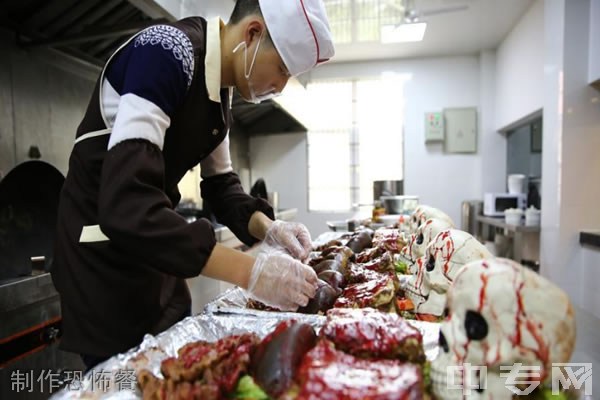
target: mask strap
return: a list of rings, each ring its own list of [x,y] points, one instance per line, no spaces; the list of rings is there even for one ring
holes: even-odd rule
[[[244,65],[245,79],[249,79],[250,76],[257,56],[258,50],[262,41],[263,36],[264,34],[264,30],[263,30],[259,39],[259,42],[256,47],[251,63],[250,67],[248,70],[247,63],[247,46],[245,42],[245,41],[240,42],[233,50],[232,52],[234,53],[238,51],[243,45],[244,49]]]
[[[245,75],[246,79],[249,79],[251,73],[255,62],[258,51],[259,48],[264,34],[264,30],[263,30],[260,37],[254,53],[250,67],[248,71],[245,70]],[[246,66],[246,57],[245,59],[245,68]]]

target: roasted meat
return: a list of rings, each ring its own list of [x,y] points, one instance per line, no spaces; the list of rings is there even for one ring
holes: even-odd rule
[[[365,360],[345,353],[336,349],[333,343],[325,339],[321,339],[314,348],[305,355],[298,371],[298,378],[299,386],[296,400],[336,400],[340,399],[351,400],[366,400],[370,399],[393,400],[423,399],[423,389],[421,368],[417,365],[396,360]]]
[[[310,325],[298,323],[294,321],[286,321],[279,324],[273,332],[267,336],[263,340],[257,347],[252,359],[250,370],[255,382],[272,397],[277,398],[287,391],[292,384],[302,358],[316,344],[316,334]]]
[[[360,283],[348,285],[343,291],[341,296],[335,302],[334,307],[343,308],[362,308],[369,307],[378,308],[390,304],[394,298],[396,289],[394,279],[392,275],[384,274],[379,274],[379,276],[375,279]]]
[[[245,334],[225,337],[213,343],[202,341],[191,343],[184,346],[178,351],[178,357],[165,359],[161,365],[161,371],[165,379],[159,379],[146,371],[142,371],[138,377],[138,382],[143,393],[144,399],[154,399],[158,400],[169,399],[219,399],[234,389],[240,376],[247,371],[250,360],[250,355],[260,340],[255,334]]]
[[[317,274],[318,278],[323,281],[327,283],[340,294],[346,283],[343,274],[337,271],[329,270],[325,270]]]
[[[322,251],[331,247],[341,246],[345,245],[344,244],[347,240],[342,241],[338,239],[335,239],[314,248],[315,251]],[[344,238],[342,235],[342,239]]]
[[[252,309],[264,311],[274,311],[278,312],[282,310],[275,307],[268,306],[261,302],[257,300],[250,298],[249,298],[246,303],[246,307]]]
[[[385,248],[382,246],[380,247],[374,247],[366,249],[361,252],[355,256],[355,261],[358,263],[364,263],[370,261],[379,257],[385,253],[386,252]]]
[[[323,250],[319,256],[312,259],[307,263],[311,266],[314,267],[320,263],[325,260],[334,260],[341,265],[341,268],[345,268],[347,263],[354,258],[354,254],[350,248],[343,246],[335,246]]]
[[[382,247],[393,254],[399,254],[406,245],[406,240],[403,234],[397,229],[378,229],[375,233],[373,239],[373,247]]]
[[[357,232],[352,236],[346,245],[349,248],[356,254],[360,253],[365,249],[372,247],[373,230],[367,230],[365,229]]]
[[[376,271],[381,272],[394,272],[395,270],[393,261],[391,256],[389,252],[386,252],[379,257],[367,262],[362,264],[363,267],[367,269]]]
[[[333,342],[338,349],[362,358],[377,358],[396,359],[420,363],[425,361],[425,355],[423,349],[421,332],[395,313],[383,313],[371,308],[357,309],[343,309],[339,308],[327,311],[327,320],[320,333],[324,337]]]
[[[367,269],[361,264],[350,263],[348,267],[344,276],[346,285],[351,284],[362,283],[378,279],[385,275],[381,273],[371,270]]]
[[[331,308],[335,302],[340,293],[339,291],[335,289],[327,283],[319,279],[318,282],[318,287],[315,296],[309,300],[306,306],[298,308],[298,313],[311,314],[316,314],[320,312],[324,312]]]

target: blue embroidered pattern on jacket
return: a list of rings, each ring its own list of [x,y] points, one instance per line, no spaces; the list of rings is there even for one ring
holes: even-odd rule
[[[192,44],[188,36],[178,29],[174,27],[166,25],[156,25],[148,28],[143,31],[136,37],[134,47],[149,45],[155,46],[160,44],[164,49],[172,51],[174,57],[182,63],[182,68],[188,79],[188,88],[191,83],[194,69],[194,56]]]

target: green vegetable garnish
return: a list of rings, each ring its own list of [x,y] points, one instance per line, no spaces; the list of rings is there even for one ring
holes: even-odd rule
[[[430,379],[431,363],[427,360],[423,365],[422,371],[423,381],[424,387],[427,392],[431,392],[431,377]]]
[[[256,384],[251,376],[245,375],[239,380],[234,397],[235,399],[270,400],[269,396]]]
[[[395,270],[397,273],[406,274],[408,273],[408,265],[405,263],[401,261],[397,261],[395,264]]]
[[[578,398],[577,396],[573,396],[574,393],[570,393],[567,391],[563,391],[561,390],[558,394],[554,395],[552,393],[552,388],[545,386],[547,387],[539,387],[534,390],[527,398],[534,400],[566,400]]]

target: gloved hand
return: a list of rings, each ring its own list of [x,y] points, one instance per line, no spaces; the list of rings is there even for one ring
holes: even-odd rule
[[[259,252],[252,269],[248,287],[251,296],[267,305],[286,311],[294,311],[300,306],[305,306],[316,293],[318,278],[313,269],[301,263],[282,251],[268,246],[263,245],[263,249]]]
[[[310,234],[305,225],[297,222],[287,222],[279,220],[276,220],[268,229],[265,236],[265,243],[270,246],[277,248],[281,248],[289,253],[293,257],[299,260],[305,260],[309,255],[312,249],[312,244]]]

